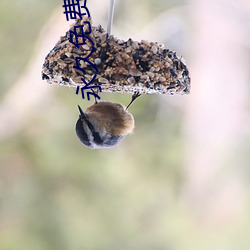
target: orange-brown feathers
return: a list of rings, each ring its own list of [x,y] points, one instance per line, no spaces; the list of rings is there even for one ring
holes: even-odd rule
[[[104,101],[95,104],[87,108],[85,113],[89,118],[98,131],[105,131],[105,130],[112,135],[126,135],[132,133],[134,128],[134,119],[132,115],[127,111],[123,105],[117,103],[113,103]]]

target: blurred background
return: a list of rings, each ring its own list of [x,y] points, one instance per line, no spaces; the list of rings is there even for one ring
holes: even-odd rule
[[[21,0],[13,2],[1,0],[0,5],[0,199],[0,250],[108,250],[112,249],[129,250],[250,250],[250,108],[250,0],[147,0],[127,1],[117,0],[112,33],[119,38],[126,39],[158,41],[184,57],[189,68],[192,80],[191,94],[186,96],[171,96],[149,95],[140,97],[130,109],[136,120],[135,134],[128,136],[116,149],[92,150],[82,147],[75,135],[74,127],[78,116],[77,103],[85,109],[90,103],[75,94],[75,89],[53,86],[41,80],[41,69],[45,57],[73,21],[66,22],[62,1],[48,0]],[[106,28],[109,1],[90,0],[87,4],[95,25],[101,24]],[[101,98],[126,105],[132,96],[124,94],[102,94]]]

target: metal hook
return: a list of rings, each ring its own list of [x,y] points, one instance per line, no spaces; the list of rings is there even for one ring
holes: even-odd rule
[[[111,34],[113,19],[114,14],[115,0],[110,0],[110,4],[109,9],[108,17],[107,32],[109,36]]]

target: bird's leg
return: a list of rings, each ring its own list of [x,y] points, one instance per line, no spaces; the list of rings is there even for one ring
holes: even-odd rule
[[[98,95],[98,90],[95,92],[91,87],[91,91],[95,94]],[[95,102],[94,104],[97,104],[98,103],[97,100],[96,96],[94,94]]]
[[[140,96],[142,95],[138,92],[140,91],[135,92],[132,96],[132,98],[129,104],[127,105],[126,110],[130,107],[133,102]]]

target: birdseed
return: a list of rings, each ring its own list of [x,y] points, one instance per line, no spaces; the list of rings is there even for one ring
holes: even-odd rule
[[[156,42],[151,42],[144,40],[137,42],[131,39],[124,41],[106,33],[106,31],[100,26],[92,26],[92,31],[88,36],[94,43],[95,50],[88,60],[98,68],[98,73],[86,62],[81,59],[80,64],[85,73],[72,67],[76,65],[75,57],[83,57],[89,55],[93,45],[86,38],[86,44],[78,47],[69,42],[70,32],[68,31],[65,36],[62,36],[55,46],[46,57],[42,70],[42,79],[47,81],[48,83],[62,86],[83,87],[84,83],[79,79],[83,78],[87,81],[97,74],[96,78],[92,85],[97,85],[101,86],[103,92],[110,92],[131,93],[138,92],[141,94],[151,94],[155,93],[162,94],[188,94],[190,91],[190,79],[189,72],[182,57],[176,55],[176,52],[164,48],[164,45],[160,45]],[[84,17],[82,20],[77,19],[75,24],[69,29],[73,31],[75,25],[84,25],[85,20],[91,22],[91,18]],[[85,32],[90,30],[87,24]]]

